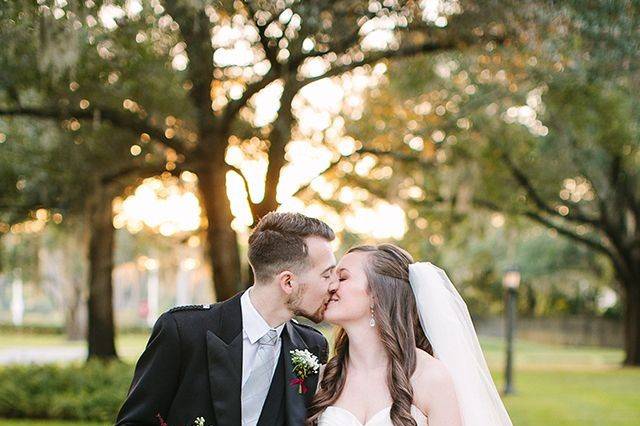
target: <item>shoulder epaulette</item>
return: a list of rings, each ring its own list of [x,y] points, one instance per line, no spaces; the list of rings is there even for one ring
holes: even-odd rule
[[[201,304],[197,305],[188,305],[178,306],[171,309],[167,312],[187,311],[188,310],[206,310],[211,308],[211,304]]]

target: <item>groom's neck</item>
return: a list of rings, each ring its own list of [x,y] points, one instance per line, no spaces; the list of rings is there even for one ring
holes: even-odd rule
[[[293,315],[282,299],[279,289],[271,285],[259,285],[254,284],[249,291],[249,295],[251,302],[255,308],[268,324],[270,327],[275,328],[291,319]]]

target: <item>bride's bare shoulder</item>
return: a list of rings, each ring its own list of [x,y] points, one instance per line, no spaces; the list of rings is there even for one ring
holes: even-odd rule
[[[427,352],[421,349],[416,348],[416,370],[414,375],[421,377],[425,375],[428,375],[444,368],[446,369],[444,363]]]
[[[412,382],[414,390],[414,399],[417,406],[426,413],[430,411],[432,406],[436,403],[438,399],[450,397],[455,395],[455,391],[452,377],[447,367],[443,362],[426,352],[420,349],[416,349],[416,369],[412,378]]]

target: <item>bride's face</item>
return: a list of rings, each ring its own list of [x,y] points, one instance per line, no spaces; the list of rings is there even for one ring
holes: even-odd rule
[[[349,323],[353,323],[361,321],[369,321],[371,299],[368,293],[368,283],[365,271],[365,267],[368,254],[361,252],[353,252],[345,255],[339,262],[336,267],[335,271],[338,282],[338,286],[336,291],[333,295],[324,313],[324,320],[333,324],[343,326]]]

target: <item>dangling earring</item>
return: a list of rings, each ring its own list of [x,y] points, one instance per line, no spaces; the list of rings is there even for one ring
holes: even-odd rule
[[[376,323],[374,315],[374,306],[372,303],[370,306],[371,312],[371,316],[370,321],[369,323],[370,327],[375,327]]]

